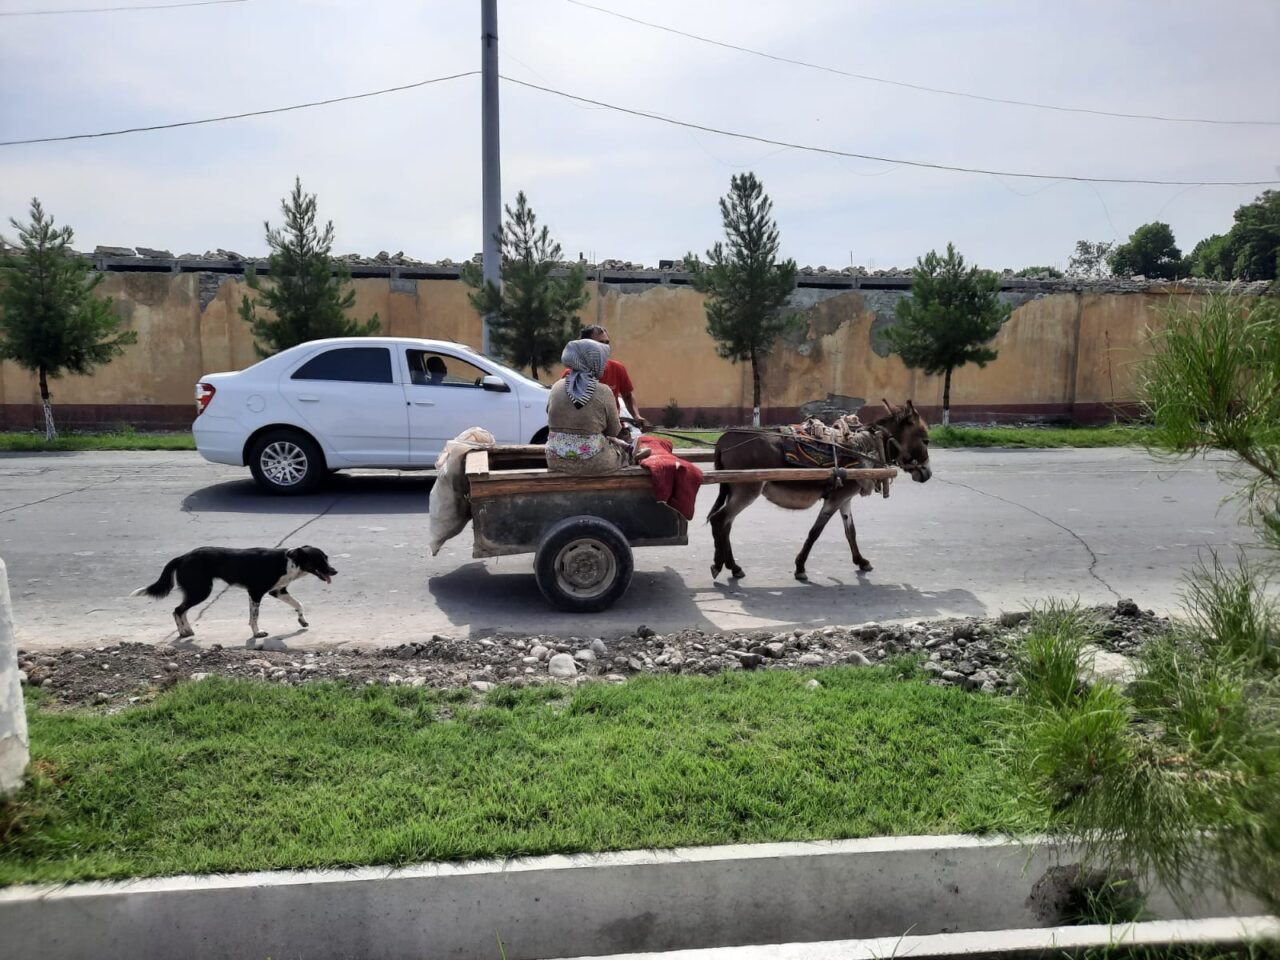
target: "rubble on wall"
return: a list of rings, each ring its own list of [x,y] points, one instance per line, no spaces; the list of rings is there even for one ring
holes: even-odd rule
[[[1147,278],[1142,276],[1089,279],[1078,277],[1053,277],[1046,273],[1020,278],[1009,268],[999,273],[1004,289],[1030,289],[1043,294],[1053,292],[1130,293],[1167,290],[1172,287],[1205,291],[1232,287],[1246,294],[1262,294],[1273,285],[1268,281],[1230,283],[1199,278],[1184,278],[1174,281]],[[134,259],[169,260],[194,266],[205,260],[211,263],[266,266],[268,257],[260,255],[246,256],[236,251],[219,248],[199,254],[184,253],[175,258],[167,249],[98,245],[92,254],[70,251],[75,255],[104,259]],[[372,256],[350,253],[335,256],[334,261],[345,266],[397,266],[457,269],[469,262],[478,264],[483,260],[480,253],[460,262],[447,257],[432,261],[419,260],[400,251],[393,253],[383,250]],[[607,271],[654,274],[654,283],[661,283],[666,276],[686,274],[689,266],[683,259],[663,260],[657,268],[639,262],[610,258],[594,262],[585,259],[560,261],[563,269],[578,267],[591,271]],[[913,267],[871,269],[856,265],[838,268],[806,265],[797,269],[800,277],[849,278],[856,281],[875,278],[909,280],[914,274]],[[0,252],[20,253],[19,249],[0,241]]]

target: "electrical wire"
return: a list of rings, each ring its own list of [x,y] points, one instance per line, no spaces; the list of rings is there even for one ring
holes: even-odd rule
[[[782,56],[696,34],[638,18],[579,0],[566,0],[567,3],[636,24],[696,41],[778,62],[854,79],[906,88],[921,92],[964,98],[993,103],[1115,118],[1168,122],[1225,125],[1280,126],[1280,120],[1232,120],[1212,118],[1184,117],[1110,111],[990,96],[942,88],[849,71],[838,68]]]
[[[929,169],[994,176],[1049,180],[1065,180],[1078,182],[1188,186],[1264,186],[1280,184],[1280,179],[1239,181],[1198,181],[1127,177],[1096,177],[1062,174],[1033,173],[951,165],[910,159],[888,157],[802,144],[736,132],[677,119],[579,96],[562,91],[502,75],[504,81],[574,101],[602,107],[622,113],[723,136],[802,151],[834,156],[877,161]]]
[[[45,10],[0,11],[0,17],[11,17],[74,14],[87,14],[145,10],[155,10],[218,5],[249,2],[249,0],[192,0],[192,2],[185,2],[149,5],[141,5],[89,8],[76,8]]]
[[[478,69],[465,72],[367,92],[286,106],[217,117],[89,133],[5,141],[0,141],[0,147],[111,137],[134,133],[170,129],[287,112],[295,110],[384,95],[479,74]]]

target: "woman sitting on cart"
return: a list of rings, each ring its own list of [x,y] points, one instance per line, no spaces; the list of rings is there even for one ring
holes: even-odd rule
[[[610,388],[600,381],[609,352],[608,346],[589,338],[569,342],[562,355],[562,361],[569,370],[569,376],[561,379],[552,386],[547,406],[549,434],[545,449],[548,468],[553,471],[581,475],[600,475],[613,473],[648,455],[648,450],[634,452],[630,444],[621,438],[626,436],[618,414],[616,401]]]

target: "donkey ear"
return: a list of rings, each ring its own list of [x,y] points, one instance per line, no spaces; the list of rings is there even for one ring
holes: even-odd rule
[[[906,401],[905,410],[910,416],[918,419],[919,415],[914,405],[913,400],[909,399]]]
[[[882,403],[888,415],[894,415],[897,411],[893,404],[889,400],[882,398]]]

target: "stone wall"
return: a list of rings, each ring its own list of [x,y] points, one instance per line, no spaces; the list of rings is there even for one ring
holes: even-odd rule
[[[953,375],[953,419],[1002,420],[1035,417],[1098,421],[1130,408],[1134,397],[1133,360],[1140,356],[1145,326],[1159,320],[1155,308],[1176,297],[1194,296],[1205,288],[1128,282],[1009,281],[1001,295],[1015,307],[1010,321],[994,341],[1000,357],[985,368],[965,367]],[[257,360],[248,328],[236,312],[247,289],[239,261],[99,261],[108,274],[100,288],[140,339],[124,356],[89,377],[67,377],[50,383],[57,414],[64,427],[88,427],[130,423],[143,427],[186,428],[194,415],[193,386],[202,374],[243,368]],[[774,423],[796,419],[803,407],[836,396],[847,406],[910,398],[930,412],[940,408],[942,379],[907,370],[885,347],[880,332],[894,321],[895,304],[909,293],[909,276],[866,277],[832,274],[803,277],[792,301],[803,322],[772,349],[763,369],[764,417]],[[616,356],[630,367],[643,413],[654,420],[671,401],[681,407],[683,426],[743,422],[751,410],[750,368],[721,359],[705,329],[703,300],[682,275],[666,271],[607,271],[587,284],[593,298],[582,311],[583,322],[602,321],[611,331]],[[452,340],[479,346],[481,327],[454,268],[386,266],[355,271],[356,317],[379,314],[386,334]],[[39,424],[38,393],[33,375],[8,363],[0,365],[0,424],[13,430]]]

